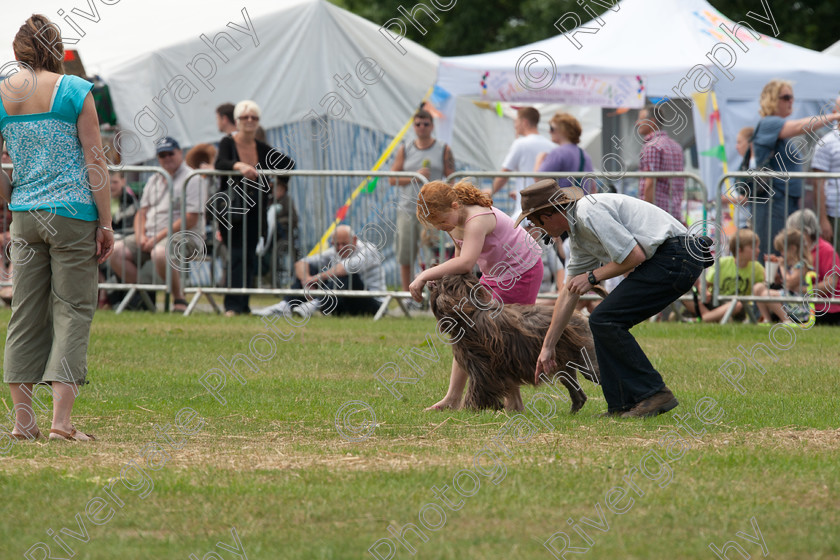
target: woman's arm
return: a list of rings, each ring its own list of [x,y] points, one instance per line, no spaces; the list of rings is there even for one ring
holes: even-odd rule
[[[100,178],[104,178],[104,182],[93,183],[88,171],[88,185],[91,189],[96,207],[98,212],[100,225],[111,227],[110,189],[109,184],[110,178],[106,160],[98,155],[103,153],[98,120],[92,94],[88,93],[85,98],[82,110],[77,121],[78,136],[83,149],[85,161],[88,168],[97,167]]]
[[[229,171],[234,169],[234,165],[238,162],[234,139],[230,136],[226,136],[220,141],[216,160],[214,164],[215,169]]]
[[[828,121],[836,121],[840,120],[840,113],[832,113],[827,115],[822,119],[817,116],[785,121],[785,122],[779,134],[779,139],[785,139],[800,135],[817,130],[825,126]]]
[[[5,170],[0,170],[0,196],[8,203],[10,203],[12,186],[11,188],[11,181]],[[4,140],[1,134],[0,136],[0,151],[1,153],[4,146]]]
[[[110,200],[110,177],[107,165],[107,160],[99,155],[103,153],[98,119],[93,98],[91,93],[87,93],[82,109],[77,120],[78,135],[83,151],[87,169],[94,167],[99,168],[98,174],[105,180],[100,184],[93,185],[88,171],[88,184],[91,189],[98,215],[99,225],[96,230],[96,255],[100,264],[107,260],[113,250],[114,238],[112,223]]]

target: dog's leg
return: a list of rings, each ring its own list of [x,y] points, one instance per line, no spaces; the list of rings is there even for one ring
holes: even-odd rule
[[[508,393],[505,397],[505,409],[509,411],[520,411],[524,410],[524,405],[521,396],[520,390],[518,386],[514,386]]]
[[[561,383],[566,387],[569,392],[572,403],[571,404],[570,413],[574,414],[580,410],[586,402],[587,398],[584,392],[577,381],[577,376],[574,371],[570,372],[563,371],[559,376]]]

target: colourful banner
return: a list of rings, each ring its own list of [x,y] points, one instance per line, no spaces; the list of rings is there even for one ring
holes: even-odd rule
[[[602,76],[587,74],[556,74],[553,68],[539,68],[536,64],[526,70],[514,71],[493,71],[480,74],[482,98],[488,100],[512,102],[531,102],[542,101],[578,105],[595,105],[603,107],[620,107],[641,108],[644,104],[644,80],[639,76]]]

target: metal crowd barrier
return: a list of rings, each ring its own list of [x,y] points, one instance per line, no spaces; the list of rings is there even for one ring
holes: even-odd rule
[[[249,264],[248,257],[252,253],[250,245],[256,240],[247,234],[251,221],[256,220],[256,231],[260,232],[268,210],[264,205],[269,197],[260,194],[262,183],[250,182],[251,191],[238,191],[229,184],[226,190],[215,193],[204,202],[209,224],[209,236],[214,250],[207,252],[207,244],[192,255],[179,254],[174,267],[181,276],[185,294],[192,294],[185,315],[191,314],[204,296],[215,312],[222,312],[213,295],[233,296],[237,295],[312,296],[330,295],[325,290],[291,289],[287,286],[294,280],[294,249],[297,243],[293,226],[287,231],[285,240],[280,238],[279,228],[275,227],[270,244],[272,252],[267,272],[263,267],[262,255],[256,255],[257,262]],[[288,171],[258,170],[259,177],[290,177],[295,176],[326,177],[407,177],[418,180],[421,185],[427,182],[425,177],[415,172],[320,170],[292,170]],[[386,312],[391,300],[395,299],[406,316],[410,316],[402,300],[412,297],[409,292],[384,290],[353,290],[351,285],[349,290],[335,291],[331,294],[340,297],[385,297],[373,320],[378,320]],[[228,201],[236,201],[235,194],[247,207],[235,207],[237,211],[245,209],[235,234],[232,219],[231,207],[225,207],[227,214],[207,208],[220,192],[225,192]],[[320,209],[315,215],[299,216],[299,220],[315,221],[315,231],[323,232],[333,223],[336,209],[327,210],[324,206],[324,193],[319,191]],[[181,196],[181,214],[186,216],[186,187],[194,176],[217,177],[243,177],[240,172],[198,169],[191,172],[184,181]],[[188,286],[186,279],[193,263],[199,261],[199,267],[209,261],[210,262],[209,285]],[[278,246],[284,240],[286,249],[284,256],[286,276],[278,275]],[[241,272],[233,270],[234,237],[242,244],[235,247],[241,254]],[[266,271],[271,279],[267,282],[263,282]],[[218,263],[224,263],[223,270],[218,271]],[[249,279],[254,279],[256,286],[249,285]],[[361,229],[354,226],[354,232],[358,235]],[[257,270],[247,268],[255,265]],[[286,191],[291,196],[291,188]],[[222,226],[227,231],[223,235]]]
[[[153,265],[150,282],[141,282],[144,266],[139,264],[142,259],[142,251],[138,244],[134,263],[137,269],[137,280],[132,283],[125,282],[118,278],[119,282],[100,282],[99,290],[127,291],[115,310],[118,315],[129,305],[134,295],[139,293],[142,301],[147,308],[154,309],[156,304],[149,298],[147,291],[162,291],[164,295],[164,307],[168,312],[172,281],[168,266],[163,284],[156,282],[158,276]],[[159,166],[127,166],[108,166],[109,172],[138,173],[146,174],[155,173],[161,174],[168,188],[169,201],[173,200],[174,189],[172,178],[166,170]],[[132,223],[130,230],[125,228],[120,232],[115,232],[115,248],[120,241],[131,235],[137,235]],[[115,257],[112,253],[111,257],[106,263],[103,272],[108,279],[113,273],[113,261]],[[174,209],[170,203],[168,219],[168,231],[171,232],[174,219]],[[142,193],[138,203],[137,213],[140,211],[139,203]],[[124,201],[126,196],[125,191],[122,196]]]
[[[727,173],[721,176],[716,185],[716,200],[717,209],[715,213],[716,233],[716,243],[719,247],[722,241],[721,234],[722,207],[724,203],[724,183],[728,183],[731,178],[735,184],[728,188],[726,199],[734,204],[734,196],[739,193],[735,190],[747,179],[759,178],[772,186],[773,178],[785,179],[786,189],[789,178],[814,179],[823,179],[840,178],[840,172],[812,172],[762,173],[743,171]],[[747,303],[757,302],[778,303],[802,303],[803,295],[764,297],[752,295],[752,287],[766,279],[755,277],[755,268],[752,267],[750,281],[750,294],[739,293],[739,286],[736,281],[736,293],[732,295],[719,295],[720,265],[716,258],[715,269],[715,280],[713,290],[713,304],[717,306],[720,301],[729,302],[729,308],[720,323],[726,323],[730,318],[738,302]],[[746,211],[748,220],[755,216],[759,206],[768,205],[768,214],[772,211],[773,199],[762,200],[754,193],[744,193],[748,195],[747,204],[741,206],[741,212]],[[803,184],[803,191],[796,208],[788,208],[788,197],[784,198],[786,216],[805,207],[806,195],[809,185]],[[840,304],[840,297],[828,298],[808,296],[807,302],[817,304]],[[832,246],[837,253],[837,242],[840,237],[840,228],[834,226]],[[816,208],[812,209],[819,220],[821,203],[825,197],[815,196]],[[750,305],[745,305],[746,312],[752,322],[756,321]],[[774,237],[777,232],[755,232],[763,242],[763,235]],[[787,258],[787,243],[785,243],[785,250],[782,256],[785,263]],[[817,261],[819,261],[819,245],[817,245]],[[736,242],[736,252],[741,249]],[[821,237],[821,232],[817,232],[817,238]]]

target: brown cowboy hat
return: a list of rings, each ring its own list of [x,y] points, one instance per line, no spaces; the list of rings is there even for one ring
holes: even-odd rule
[[[560,207],[583,198],[586,194],[579,186],[559,187],[554,179],[544,179],[527,187],[521,191],[521,202],[522,212],[516,221],[515,226],[519,225],[524,219],[545,208],[553,208],[559,211]]]

